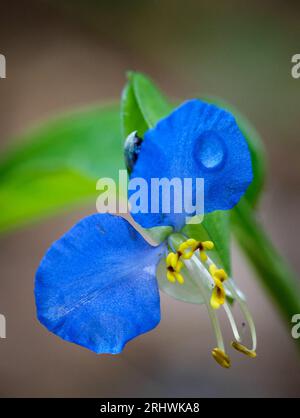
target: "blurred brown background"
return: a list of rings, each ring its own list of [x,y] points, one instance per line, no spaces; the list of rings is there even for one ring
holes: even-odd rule
[[[0,21],[0,52],[7,57],[7,80],[0,80],[0,137],[2,150],[8,146],[12,138],[44,118],[73,107],[118,98],[125,81],[124,74],[127,69],[139,70],[151,75],[168,95],[187,98],[200,94],[214,94],[229,101],[247,115],[264,138],[269,161],[269,176],[260,216],[276,245],[289,260],[295,271],[300,271],[299,246],[300,175],[299,164],[299,120],[300,81],[291,78],[291,56],[300,52],[300,3],[285,1],[201,1],[197,0],[81,1],[1,1]],[[215,345],[205,310],[162,297],[162,322],[156,330],[131,342],[120,356],[97,356],[85,350],[62,341],[47,332],[36,320],[33,296],[33,283],[36,266],[49,244],[84,214],[93,211],[93,207],[59,217],[1,238],[0,243],[0,312],[7,317],[7,340],[0,340],[0,396],[91,396],[95,397],[162,396],[271,396],[300,396],[300,357],[287,330],[239,251],[234,250],[234,272],[238,282],[246,293],[257,324],[259,341],[258,358],[254,361],[232,353],[233,367],[228,371],[220,368],[211,360],[210,349]]]

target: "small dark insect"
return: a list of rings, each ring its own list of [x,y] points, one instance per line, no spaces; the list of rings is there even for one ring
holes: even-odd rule
[[[134,166],[136,162],[141,148],[142,140],[142,139],[138,136],[136,131],[133,131],[126,139],[124,145],[124,154],[125,162],[127,169],[129,173],[132,171]]]

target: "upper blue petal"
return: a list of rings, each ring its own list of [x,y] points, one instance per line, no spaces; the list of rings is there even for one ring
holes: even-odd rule
[[[138,178],[144,178],[150,186],[151,178],[166,178],[170,180],[175,177],[179,178],[204,179],[204,212],[208,213],[216,210],[227,210],[235,206],[243,195],[253,179],[251,159],[247,143],[236,123],[232,114],[213,105],[194,99],[184,103],[167,117],[158,122],[156,126],[145,133],[139,156],[131,175],[131,179]],[[171,225],[178,229],[184,225],[186,216],[192,215],[184,212],[179,214],[172,210],[173,201],[171,204],[171,214],[157,213],[138,213],[134,215],[135,220],[144,227],[151,227],[161,225]],[[148,199],[150,208],[151,195],[149,186]],[[195,181],[193,181],[193,196],[195,196]]]
[[[154,328],[160,322],[160,306],[159,295],[155,273],[155,267],[164,249],[163,246],[152,247],[122,218],[106,214],[96,214],[82,220],[61,238],[51,246],[41,262],[36,275],[35,294],[38,318],[49,330],[66,340],[84,346],[98,353],[119,353],[129,340]]]

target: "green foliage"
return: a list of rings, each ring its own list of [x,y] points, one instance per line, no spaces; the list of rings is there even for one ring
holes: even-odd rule
[[[117,177],[119,168],[124,168],[122,153],[122,140],[121,136],[119,111],[117,107],[110,106],[106,107],[96,107],[71,113],[56,120],[46,123],[36,130],[15,142],[14,148],[5,155],[0,163],[0,231],[8,231],[67,207],[89,200],[95,201],[96,195],[96,180],[101,177]]]
[[[125,87],[122,94],[121,103],[121,114],[122,126],[123,138],[125,138],[131,133],[136,131],[139,137],[143,136],[148,127],[141,113],[137,103],[136,98],[133,87],[129,82]],[[133,109],[135,110],[133,113]]]
[[[130,72],[128,75],[129,80],[128,84],[132,86],[138,107],[143,118],[148,128],[154,127],[157,122],[162,118],[168,115],[172,111],[172,107],[167,101],[161,93],[151,81],[151,80],[143,75],[144,74]]]
[[[292,316],[296,313],[300,312],[300,287],[299,282],[285,261],[274,247],[272,243],[264,231],[263,227],[255,217],[255,214],[245,199],[232,211],[232,228],[237,239],[241,247],[257,273],[261,282],[274,301],[285,318],[289,327]]]

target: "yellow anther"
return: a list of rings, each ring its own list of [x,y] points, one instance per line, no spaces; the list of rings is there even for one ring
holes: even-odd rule
[[[209,271],[212,277],[214,276],[214,275],[217,270],[217,268],[215,264],[211,264],[209,267]]]
[[[224,368],[230,368],[231,366],[230,358],[229,357],[224,351],[219,348],[216,348],[212,350],[212,355],[216,362]]]
[[[181,255],[188,247],[188,246],[186,242],[186,241],[182,243],[181,243],[179,247],[178,246],[178,251]]]
[[[228,277],[228,276],[224,269],[217,269],[214,275],[217,278],[222,282],[224,282]]]
[[[173,271],[179,272],[183,266],[183,264],[179,257],[178,253],[176,253],[170,252],[166,258],[166,263],[167,269],[171,267]]]
[[[226,299],[226,295],[223,283],[227,278],[228,277],[224,269],[218,269],[215,264],[211,264],[209,267],[209,271],[215,283],[215,286],[213,290],[210,302],[212,307],[215,309],[219,309],[221,305],[225,303]]]
[[[167,267],[171,266],[171,262],[172,256],[173,253],[168,253],[167,257],[166,258],[166,263]]]
[[[174,274],[178,283],[180,284],[184,284],[184,279],[182,275],[180,273],[176,272]]]
[[[219,279],[215,278],[214,277],[215,285],[215,286],[212,292],[212,297],[211,295],[210,303],[213,309],[218,309],[225,303],[226,299],[226,295],[224,287],[222,283]]]
[[[200,250],[200,258],[202,262],[206,262],[208,258],[205,252]]]
[[[190,259],[193,255],[194,252],[191,250],[192,251],[184,252],[182,255],[182,257],[185,259]]]
[[[208,258],[205,252],[205,250],[210,250],[214,248],[214,245],[212,241],[205,241],[201,242],[198,242],[197,247],[195,248],[199,249],[199,253],[200,259],[202,262],[206,262]]]
[[[184,279],[183,277],[179,272],[167,270],[167,278],[171,283],[175,283],[176,281],[180,284],[184,284]]]
[[[197,242],[195,239],[191,238],[190,238],[186,240],[183,244],[187,246],[187,247],[189,246],[193,246],[198,243]]]
[[[168,280],[173,283],[177,282],[176,281],[180,284],[184,284],[184,279],[180,272],[183,266],[183,262],[179,259],[179,255],[180,254],[171,252],[167,255],[166,259],[166,263],[167,271],[166,275]]]
[[[212,263],[209,267],[209,271],[211,275],[214,279],[217,279],[223,282],[228,278],[228,276],[224,269],[219,269],[213,264]]]
[[[171,253],[171,266],[176,270],[178,262],[179,257],[177,253]]]
[[[176,267],[176,271],[179,272],[181,271],[179,270],[181,270],[183,266],[183,262],[180,260],[178,260]]]
[[[167,271],[167,278],[171,283],[175,283],[176,282],[176,278],[175,277],[174,272],[172,272],[168,270]]]
[[[185,259],[190,259],[192,256],[198,244],[198,242],[194,239],[189,239],[180,244],[180,245],[178,249],[178,253]]]
[[[166,262],[167,267],[173,267],[171,268],[175,269],[178,261],[178,254],[176,253],[171,252],[167,255]]]
[[[233,341],[231,344],[233,348],[242,353],[253,359],[257,357],[256,351],[250,350],[248,348],[236,341]]]
[[[210,241],[200,242],[192,238],[190,238],[180,244],[176,253],[172,252],[169,253],[166,258],[167,278],[169,281],[174,283],[177,279],[177,283],[184,284],[184,279],[180,272],[183,266],[183,262],[179,258],[186,259],[190,259],[193,255],[196,250],[200,249],[200,257],[203,262],[207,260],[207,257],[203,249],[209,250],[213,248],[214,244]]]
[[[206,250],[212,250],[214,247],[214,243],[211,241],[206,241],[202,242],[203,249]]]

